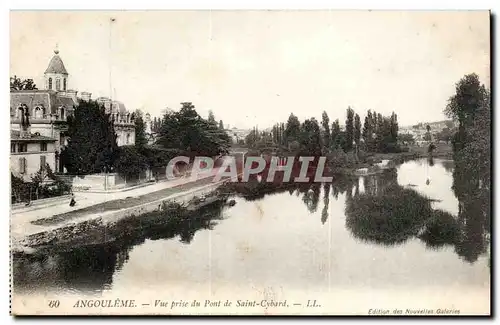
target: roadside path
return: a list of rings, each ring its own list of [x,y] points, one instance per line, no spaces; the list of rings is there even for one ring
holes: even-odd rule
[[[91,193],[79,192],[75,193],[75,199],[78,204],[74,207],[69,207],[69,201],[60,204],[25,212],[21,212],[12,211],[10,219],[11,236],[13,241],[31,234],[47,230],[67,221],[72,221],[62,218],[46,226],[33,224],[35,220],[45,219],[60,215],[64,215],[69,216],[69,219],[75,219],[86,216],[90,216],[109,211],[116,210],[140,204],[149,202],[194,188],[206,185],[213,181],[213,177],[217,174],[218,168],[214,168],[211,174],[206,175],[193,182],[190,177],[186,177],[174,180],[161,182],[151,185],[127,191],[111,193]]]

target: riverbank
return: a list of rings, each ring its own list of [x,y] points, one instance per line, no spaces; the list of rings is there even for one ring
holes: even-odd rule
[[[148,189],[144,188],[115,196],[111,196],[103,194],[88,198],[88,203],[84,199],[81,209],[69,208],[67,203],[60,207],[48,206],[44,209],[24,213],[12,214],[11,219],[11,251],[18,253],[23,252],[28,253],[34,251],[38,248],[50,245],[69,245],[86,237],[92,228],[105,234],[120,220],[156,211],[168,218],[171,214],[169,208],[173,204],[177,204],[180,208],[191,211],[219,200],[218,187],[226,181],[224,180],[213,184],[213,174],[194,181],[187,179],[168,182],[152,186]]]
[[[194,224],[200,224],[199,227],[206,227],[210,218],[198,211],[205,209],[219,209],[226,203],[226,198],[213,192],[204,201],[193,199],[186,204],[175,202],[167,199],[155,210],[116,216],[99,216],[28,236],[22,242],[23,246],[15,246],[11,250],[14,257],[43,255],[49,253],[59,253],[76,249],[85,249],[103,245],[110,248],[134,245],[148,238],[161,237],[172,237],[187,226],[190,227]],[[181,236],[187,236],[183,232]],[[168,235],[173,232],[173,236]]]
[[[423,158],[428,158],[453,159],[453,153],[451,145],[447,144],[437,144],[435,150],[433,150],[432,154],[428,154],[427,147],[417,146],[411,146],[407,152],[393,153],[368,153],[358,162],[353,161],[347,164],[348,166],[337,167],[333,166],[331,168],[332,173],[335,174],[350,176],[356,175],[358,170],[363,169],[370,169],[371,173],[375,173],[377,168],[373,168],[378,164],[385,162],[390,162],[390,165],[397,165],[412,160]],[[383,167],[378,169],[384,169]]]

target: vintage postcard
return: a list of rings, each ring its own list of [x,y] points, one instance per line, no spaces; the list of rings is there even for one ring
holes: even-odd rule
[[[490,11],[472,11],[194,10],[190,11],[10,11],[10,192],[11,314],[19,315],[293,315],[454,316],[491,314],[491,178]]]

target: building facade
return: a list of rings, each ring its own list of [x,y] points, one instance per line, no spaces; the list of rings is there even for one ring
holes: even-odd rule
[[[135,145],[135,127],[134,114],[128,111],[123,103],[106,97],[100,97],[96,99],[99,104],[105,106],[105,113],[110,114],[110,118],[113,122],[115,132],[117,136],[117,146],[131,145]]]
[[[67,120],[78,106],[78,91],[69,89],[69,74],[65,67],[57,49],[44,73],[44,89],[38,90],[10,90],[10,110],[12,138],[11,143],[11,169],[17,173],[19,169],[18,166],[28,166],[19,170],[26,169],[26,179],[33,169],[36,163],[45,159],[54,171],[61,173],[66,172],[60,159],[60,152],[67,144],[68,138],[67,134],[68,126]],[[135,144],[135,125],[133,119],[133,114],[129,113],[121,102],[100,98],[99,100],[105,107],[114,123],[114,127],[117,134],[118,146]],[[91,100],[91,93],[82,91],[80,100]],[[26,158],[26,165],[20,165],[16,158]],[[35,149],[41,146],[45,147],[47,143],[47,150],[54,150],[45,152]],[[19,151],[20,142],[23,149],[28,151]],[[23,128],[23,120],[29,122]],[[28,126],[30,131],[25,131]],[[19,138],[15,136],[19,133]]]
[[[27,182],[31,181],[31,178],[41,169],[45,169],[47,164],[53,172],[56,168],[56,149],[55,147],[56,139],[49,137],[39,135],[39,133],[30,133],[29,130],[23,134],[21,131],[11,131],[10,167],[10,169],[13,175],[22,179]]]

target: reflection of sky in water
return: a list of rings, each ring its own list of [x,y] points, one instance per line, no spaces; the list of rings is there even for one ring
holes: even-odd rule
[[[414,187],[409,187],[426,196],[432,199],[441,200],[441,202],[433,202],[432,206],[435,209],[441,209],[454,215],[458,215],[458,201],[451,189],[453,183],[452,170],[447,171],[443,165],[443,160],[434,159],[434,165],[430,166],[427,159],[420,159],[420,160],[408,162],[398,167],[398,183],[401,185],[406,187],[410,184],[417,185]],[[426,183],[428,177],[430,181],[428,185]]]

